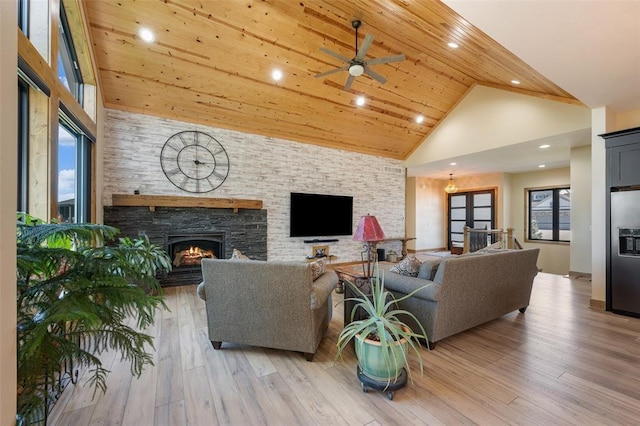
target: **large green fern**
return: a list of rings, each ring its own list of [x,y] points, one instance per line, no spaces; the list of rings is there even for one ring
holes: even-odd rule
[[[132,375],[139,376],[146,365],[153,363],[149,349],[153,348],[153,338],[142,331],[152,323],[158,307],[167,308],[155,273],[172,268],[170,260],[163,250],[149,242],[146,237],[134,240],[126,238],[114,243],[118,230],[108,226],[92,224],[50,224],[19,213],[17,227],[18,394],[18,424],[29,423],[47,413],[47,404],[52,398],[47,381],[64,365],[87,369],[87,380],[95,391],[106,391],[106,379],[108,372],[97,355],[107,350],[118,351],[123,360],[129,361]]]

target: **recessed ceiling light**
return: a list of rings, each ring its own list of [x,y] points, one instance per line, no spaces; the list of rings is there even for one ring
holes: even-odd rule
[[[453,49],[456,49],[460,46],[456,43],[454,42],[451,42],[447,43],[448,46]]]
[[[541,164],[537,167],[541,168],[545,168],[547,166],[545,164]]]
[[[424,121],[424,117],[422,115],[418,115],[415,120],[418,124],[422,123]]]
[[[363,106],[365,104],[366,100],[364,96],[359,96],[356,100],[356,105],[361,106]]]
[[[539,148],[544,149],[548,148],[551,146],[548,144],[542,144],[544,145],[540,145]]]
[[[457,165],[457,163],[455,162],[451,162],[450,165],[453,166]]]
[[[153,32],[150,29],[146,28],[141,28],[138,33],[141,39],[142,40],[147,43],[151,43],[155,40],[155,36]]]
[[[510,81],[512,82],[511,83],[515,85],[519,85],[520,83],[520,81],[515,79]]]
[[[283,75],[282,71],[278,69],[274,69],[271,74],[272,78],[276,81],[280,81],[282,79]]]

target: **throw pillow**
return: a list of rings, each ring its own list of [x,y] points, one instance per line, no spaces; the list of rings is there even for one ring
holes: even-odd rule
[[[503,248],[502,246],[502,242],[500,241],[497,242],[492,244],[482,249],[478,250],[478,252],[494,252]]]
[[[398,273],[398,274],[407,276],[416,277],[418,276],[419,270],[421,263],[414,255],[410,255],[388,270],[391,272]]]
[[[233,251],[232,255],[230,259],[245,259],[243,260],[249,259],[249,257],[243,254],[240,250],[236,249],[233,249]]]
[[[313,281],[314,281],[324,274],[326,269],[326,260],[323,258],[321,258],[317,260],[309,263],[312,274],[312,277]]]
[[[480,256],[486,254],[486,252],[481,251],[483,250],[479,250],[474,252],[468,252],[460,255],[457,257],[467,257]]]
[[[443,259],[444,258],[437,258],[435,259],[428,259],[423,261],[419,268],[418,278],[429,280],[433,280],[434,277],[439,266]]]

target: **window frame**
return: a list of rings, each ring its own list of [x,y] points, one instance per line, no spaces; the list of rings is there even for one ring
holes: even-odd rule
[[[84,83],[77,56],[75,47],[71,33],[71,30],[68,22],[64,6],[63,4],[60,8],[59,39],[58,66],[63,69],[69,85],[68,88],[73,96],[82,107],[83,105]]]
[[[74,222],[79,223],[83,223],[90,222],[92,218],[91,204],[92,186],[92,151],[94,142],[85,132],[80,124],[69,115],[62,110],[59,110],[59,128],[64,127],[66,131],[74,136],[76,141],[75,150],[74,167],[74,198],[75,202],[74,209]],[[56,193],[56,205],[60,202]],[[56,172],[56,179],[58,179],[59,169]]]
[[[22,79],[18,77],[18,159],[18,175],[17,198],[17,210],[23,212],[28,212],[29,190],[29,184],[28,180],[29,176],[29,85]]]
[[[29,0],[18,0],[18,26],[23,33],[29,38]]]
[[[91,48],[82,20],[82,2],[62,0],[53,1],[15,0],[17,4],[16,20],[28,41],[18,44],[18,78],[28,85],[28,114],[22,114],[28,121],[23,133],[27,138],[25,148],[19,139],[15,141],[20,152],[15,160],[19,167],[16,186],[18,194],[17,206],[31,215],[47,220],[57,218],[58,206],[57,181],[58,177],[57,129],[65,115],[82,134],[77,145],[76,155],[78,182],[77,188],[81,198],[78,205],[82,213],[75,220],[89,222],[97,220],[97,204],[100,200],[96,195],[96,150],[95,145],[98,132],[97,119],[97,94],[95,70],[90,56]],[[62,56],[67,58],[69,84],[59,79],[57,71],[63,67]],[[27,191],[27,204],[21,194]],[[61,77],[65,75],[65,70],[60,70]],[[19,121],[15,124],[21,126]]]
[[[524,241],[538,243],[556,243],[569,244],[571,241],[570,233],[568,239],[560,239],[560,233],[562,224],[560,211],[562,210],[561,207],[560,198],[562,191],[569,191],[569,201],[570,199],[571,189],[570,185],[561,185],[559,186],[528,188],[525,189],[526,204],[526,237]],[[533,216],[532,212],[533,204],[532,200],[535,193],[540,193],[543,192],[551,192],[551,238],[532,238],[532,232],[533,228],[532,224]],[[568,210],[569,224],[569,232],[571,231],[571,203]]]
[[[463,236],[463,233],[452,231],[452,222],[463,222],[459,220],[452,219],[452,210],[461,209],[465,209],[465,226],[469,226],[470,228],[474,228],[475,222],[479,221],[486,222],[490,222],[490,229],[494,229],[497,223],[496,206],[496,188],[487,188],[485,189],[473,189],[461,191],[454,193],[447,194],[447,228],[448,248],[450,251],[454,243],[460,243],[464,241],[453,240],[453,235]],[[476,220],[474,212],[476,207],[487,207],[491,208],[491,220]],[[490,195],[490,200],[491,204],[488,206],[476,206],[474,200],[474,196],[485,194]],[[451,199],[456,196],[465,196],[466,199],[465,206],[460,208],[451,206]],[[492,242],[495,242],[495,235],[491,235]]]

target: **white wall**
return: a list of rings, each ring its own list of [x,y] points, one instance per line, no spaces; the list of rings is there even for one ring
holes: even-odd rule
[[[639,127],[640,125],[640,109],[636,110],[632,110],[621,113],[616,114],[616,130],[621,130],[630,128]]]
[[[426,250],[441,249],[446,247],[446,241],[443,236],[443,232],[442,225],[446,220],[445,206],[446,198],[441,180],[422,178],[412,178],[417,183],[413,189],[414,203],[413,208],[415,212],[414,219],[414,232],[406,235],[418,238],[408,247],[417,250]]]
[[[591,245],[592,241],[591,224],[591,145],[586,146],[576,147],[571,150],[570,171],[571,199],[571,229],[570,266],[569,270],[576,273],[591,274]]]
[[[0,242],[0,315],[0,376],[0,425],[11,425],[15,423],[16,403],[16,256],[15,240],[16,236],[17,176],[17,73],[17,14],[15,1],[0,1],[0,50],[2,54],[0,65],[0,129],[2,129],[0,143],[0,200]]]
[[[354,196],[353,230],[362,215],[371,214],[376,216],[387,236],[405,236],[405,170],[401,161],[343,151],[160,118],[106,109],[104,156],[104,185],[103,200],[105,205],[111,205],[111,194],[118,193],[132,194],[136,189],[145,194],[254,199],[263,201],[263,206],[268,212],[268,259],[300,260],[311,253],[311,244],[305,244],[302,238],[289,238],[289,192],[304,192]],[[217,190],[204,194],[191,194],[180,190],[167,179],[160,166],[160,152],[164,143],[171,135],[184,130],[196,130],[205,132],[216,138],[224,147],[230,159],[230,171],[226,181]],[[330,243],[330,253],[338,256],[338,262],[359,260],[362,243],[352,241],[351,236],[341,236],[338,243]]]
[[[591,265],[592,271],[592,300],[599,301],[606,301],[606,231],[606,162],[605,141],[597,135],[614,130],[615,115],[605,107],[592,110],[591,178],[592,184],[591,214],[592,240],[592,261]]]
[[[406,161],[406,167],[416,166],[421,164],[539,139],[589,128],[590,124],[590,111],[585,107],[571,105],[477,85],[467,95]]]
[[[417,183],[416,178],[407,178],[405,186],[405,236],[415,237],[417,235],[416,218],[418,214],[417,210],[416,199]],[[415,250],[415,240],[408,242],[407,247],[412,250]]]
[[[545,272],[566,275],[569,271],[570,244],[566,243],[558,243],[546,242],[534,243],[525,241],[526,225],[526,188],[536,188],[565,185],[570,186],[570,168],[561,168],[534,172],[515,174],[511,174],[511,189],[509,197],[512,212],[511,223],[514,230],[514,234],[526,248],[541,248],[538,260],[538,267]]]

